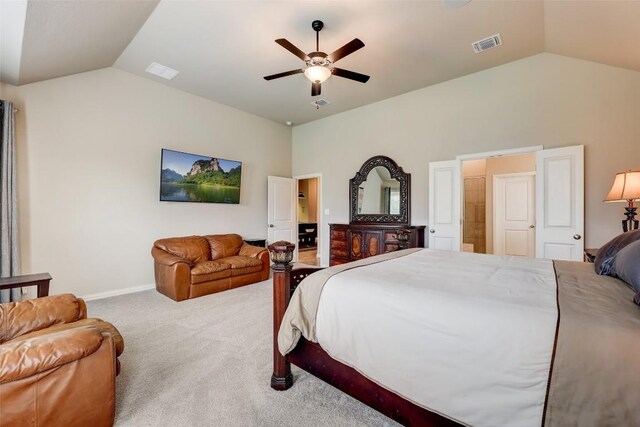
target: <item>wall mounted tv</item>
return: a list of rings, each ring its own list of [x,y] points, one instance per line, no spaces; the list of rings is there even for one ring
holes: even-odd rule
[[[162,148],[161,157],[161,168],[160,201],[217,203],[240,204],[241,175],[241,162],[175,151]]]

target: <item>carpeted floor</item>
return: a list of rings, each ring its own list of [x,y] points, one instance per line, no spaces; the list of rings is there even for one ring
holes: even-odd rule
[[[393,421],[305,372],[293,367],[295,382],[290,391],[278,392],[268,387],[272,369],[272,290],[270,280],[217,294],[177,303],[153,290],[88,302],[88,316],[101,318],[115,324],[125,339],[125,351],[121,357],[122,371],[117,378],[117,402],[116,425],[123,426],[369,426],[396,425]]]

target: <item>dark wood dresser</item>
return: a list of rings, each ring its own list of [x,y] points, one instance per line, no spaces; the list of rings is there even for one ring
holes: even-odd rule
[[[380,254],[397,250],[401,247],[397,236],[399,231],[403,230],[409,236],[407,248],[424,247],[424,236],[425,226],[411,226],[399,224],[330,224],[330,266],[337,265]]]

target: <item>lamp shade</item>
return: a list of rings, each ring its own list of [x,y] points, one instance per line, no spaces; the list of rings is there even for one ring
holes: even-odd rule
[[[617,173],[612,187],[604,201],[607,202],[618,202],[638,200],[640,199],[640,171],[629,171],[625,172]]]
[[[328,79],[331,75],[331,70],[323,66],[311,66],[306,68],[304,72],[305,76],[311,81],[315,83],[321,83]]]

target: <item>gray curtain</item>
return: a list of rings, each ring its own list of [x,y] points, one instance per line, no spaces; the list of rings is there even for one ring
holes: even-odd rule
[[[0,101],[0,131],[1,136],[0,163],[0,277],[15,276],[19,274],[18,222],[16,184],[16,152],[14,110],[13,103],[6,101]],[[18,288],[0,291],[0,302],[16,301],[21,299],[21,289]]]

